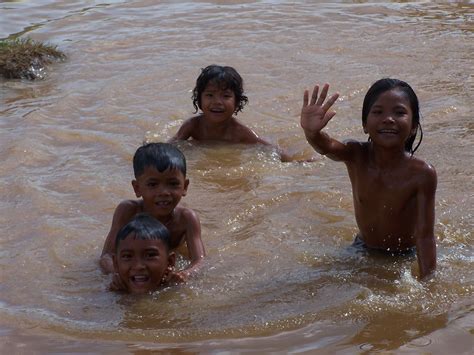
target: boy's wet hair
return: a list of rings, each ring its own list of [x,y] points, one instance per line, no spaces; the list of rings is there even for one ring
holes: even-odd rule
[[[186,177],[186,161],[182,152],[174,145],[167,143],[148,143],[138,148],[133,158],[133,166],[135,178],[138,178],[144,171],[146,167],[150,166],[156,168],[159,172],[163,172],[168,169],[177,169],[182,172],[183,176]]]
[[[120,229],[117,235],[115,243],[115,250],[117,251],[122,240],[126,239],[131,234],[135,240],[161,240],[165,246],[167,251],[169,251],[170,245],[170,234],[167,228],[159,221],[153,217],[145,213],[141,213],[136,215],[133,219]]]
[[[369,89],[364,98],[362,112],[362,122],[365,127],[367,120],[367,118],[371,108],[380,95],[387,91],[394,89],[397,89],[405,93],[410,103],[411,110],[413,114],[412,121],[412,126],[417,128],[414,134],[408,138],[405,144],[405,151],[409,152],[413,155],[421,143],[423,136],[420,120],[419,103],[417,96],[409,84],[401,80],[389,78],[384,78],[375,82]],[[420,138],[418,143],[413,150],[414,141],[418,132],[418,127],[420,131]]]
[[[196,85],[193,91],[192,100],[193,98],[193,104],[196,113],[201,107],[201,96],[209,82],[215,83],[220,89],[225,90],[230,89],[235,94],[236,107],[234,112],[236,114],[243,109],[244,105],[248,103],[248,97],[243,94],[243,79],[235,69],[229,66],[210,65],[203,69],[196,81]]]

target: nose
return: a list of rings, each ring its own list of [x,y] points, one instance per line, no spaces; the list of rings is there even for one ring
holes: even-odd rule
[[[384,116],[383,120],[384,122],[388,122],[391,123],[395,121],[392,114],[388,114]]]
[[[135,257],[132,262],[132,269],[137,270],[141,270],[145,268],[145,265],[140,257]]]

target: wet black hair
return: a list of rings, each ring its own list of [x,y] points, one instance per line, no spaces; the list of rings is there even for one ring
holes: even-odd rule
[[[201,107],[201,95],[210,81],[214,83],[224,90],[228,89],[232,90],[235,96],[236,104],[235,114],[236,114],[243,109],[244,105],[248,103],[248,97],[244,95],[243,84],[243,79],[233,67],[216,65],[210,65],[200,71],[202,72],[197,79],[195,88],[193,90],[192,100],[196,113]]]
[[[170,245],[170,234],[167,228],[159,221],[153,217],[145,213],[141,213],[136,215],[133,219],[120,229],[115,240],[115,250],[117,251],[122,240],[126,239],[129,235],[133,234],[133,238],[137,240],[161,240],[165,246],[167,251],[169,251]]]
[[[413,114],[412,121],[412,127],[416,127],[415,133],[408,138],[405,144],[405,151],[409,152],[413,155],[421,143],[423,137],[423,133],[420,121],[419,102],[416,94],[409,84],[401,80],[389,78],[384,78],[375,82],[369,89],[364,98],[362,112],[362,121],[364,128],[371,108],[380,95],[387,91],[394,89],[397,89],[403,92],[407,97],[410,103],[411,110]],[[418,131],[418,127],[420,131],[420,138],[418,143],[413,149],[413,144],[416,138]]]
[[[178,169],[186,178],[186,161],[182,152],[174,145],[167,143],[148,143],[138,148],[133,158],[133,166],[135,178],[138,178],[144,171],[145,167],[150,166],[155,167],[160,173],[168,169]]]

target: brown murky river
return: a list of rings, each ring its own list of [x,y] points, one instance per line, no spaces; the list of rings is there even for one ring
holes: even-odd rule
[[[0,353],[145,353],[161,349],[179,353],[232,353],[236,352],[327,353],[353,354],[379,350],[400,353],[469,354],[474,346],[473,284],[474,144],[474,4],[466,0],[449,3],[340,1],[336,3],[264,1],[0,1],[0,38],[27,36],[55,44],[68,55],[68,60],[50,67],[44,81],[0,80],[0,226]],[[152,296],[139,299],[107,292],[109,277],[100,272],[97,263],[115,206],[122,199],[133,198],[131,157],[143,140],[166,141],[193,111],[190,94],[201,68],[213,63],[234,66],[244,77],[249,104],[238,117],[261,135],[301,158],[313,155],[298,122],[303,90],[316,83],[329,82],[343,97],[335,104],[338,113],[327,128],[335,137],[365,140],[360,121],[362,101],[368,87],[376,80],[389,75],[411,83],[420,98],[425,136],[417,155],[437,167],[438,179],[435,228],[438,248],[438,274],[431,282],[420,283],[410,274],[415,258],[365,257],[348,250],[356,231],[350,184],[344,165],[321,157],[314,163],[280,163],[273,152],[259,147],[180,144],[188,160],[190,188],[182,203],[199,212],[208,258],[201,276],[184,285],[169,288]]]

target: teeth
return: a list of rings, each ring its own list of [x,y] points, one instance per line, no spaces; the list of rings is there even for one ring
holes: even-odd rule
[[[148,277],[143,275],[136,275],[138,276],[133,276],[132,279],[133,281],[138,282],[144,282],[148,280]]]

